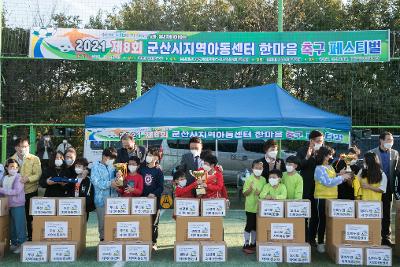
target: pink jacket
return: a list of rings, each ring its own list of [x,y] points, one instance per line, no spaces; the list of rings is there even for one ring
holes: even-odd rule
[[[0,187],[0,195],[3,195],[8,197],[8,203],[10,208],[13,207],[17,207],[24,206],[25,204],[25,199],[24,184],[20,182],[21,177],[20,174],[17,174],[13,183],[13,186],[11,190],[7,190],[2,187]]]

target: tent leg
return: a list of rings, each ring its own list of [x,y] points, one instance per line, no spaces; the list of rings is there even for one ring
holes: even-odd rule
[[[142,92],[142,62],[138,62],[137,65],[137,69],[136,86],[136,99],[137,99],[141,96]]]

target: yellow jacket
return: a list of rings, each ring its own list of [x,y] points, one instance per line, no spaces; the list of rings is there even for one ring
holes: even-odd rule
[[[23,162],[22,166],[20,166],[20,171],[21,176],[27,176],[29,180],[29,182],[25,183],[24,190],[25,188],[25,194],[36,192],[38,189],[38,184],[42,173],[40,160],[37,156],[30,154],[28,154],[25,158]],[[10,158],[17,160],[17,154],[15,154]]]

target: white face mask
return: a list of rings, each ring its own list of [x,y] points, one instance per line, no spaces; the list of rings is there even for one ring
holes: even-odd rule
[[[203,165],[203,169],[208,172],[212,169],[211,168],[209,165]]]
[[[107,165],[111,167],[112,167],[114,163],[114,159],[110,159],[107,161]]]
[[[69,142],[67,140],[63,140],[63,144],[67,144]]]
[[[46,141],[50,141],[50,137],[45,137],[44,140]]]
[[[201,153],[199,150],[195,149],[191,149],[190,151],[194,157],[196,157],[200,156],[200,152]]]
[[[350,163],[350,165],[356,165],[357,164],[357,160],[352,160]]]
[[[296,169],[291,165],[286,165],[286,168],[287,172],[291,173],[292,172]]]
[[[187,182],[186,178],[185,180],[180,180],[179,183],[180,188],[181,187],[185,187]]]
[[[29,154],[29,148],[25,148],[21,149],[20,155],[21,154],[23,156],[27,156],[25,155]]]
[[[275,186],[279,184],[279,178],[269,178],[269,182],[271,186]]]
[[[365,164],[363,164],[364,169],[368,169],[367,165]]]
[[[147,156],[146,157],[146,163],[150,164],[151,163],[152,163],[154,158],[152,157],[154,156],[149,155]]]
[[[77,174],[81,174],[83,171],[83,169],[81,168],[75,168],[75,173]]]
[[[57,159],[57,161],[56,159],[54,163],[56,167],[59,167],[63,165],[63,160],[59,159]]]
[[[322,144],[318,143],[317,142],[314,146],[314,150],[317,151],[322,147]]]
[[[267,157],[274,159],[276,159],[278,154],[278,151],[274,150],[275,151],[271,151],[267,152]]]
[[[129,172],[133,173],[136,172],[136,171],[138,167],[139,166],[133,165],[128,165]]]
[[[75,160],[70,159],[66,159],[65,161],[66,165],[70,165],[69,166],[73,165],[74,161]]]
[[[258,177],[262,175],[262,171],[264,170],[253,169],[253,171],[254,175]]]
[[[391,149],[393,145],[393,143],[389,142],[391,143],[384,143],[384,148],[387,149]]]
[[[10,176],[15,176],[18,172],[18,170],[16,169],[9,169],[8,172]]]

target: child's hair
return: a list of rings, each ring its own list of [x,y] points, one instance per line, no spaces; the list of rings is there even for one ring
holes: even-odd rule
[[[75,165],[82,165],[83,167],[87,167],[89,164],[88,160],[85,158],[80,158],[75,161]]]
[[[218,164],[218,160],[217,157],[211,154],[207,155],[206,155],[204,159],[204,162],[206,162],[210,164],[211,166],[211,164],[216,165]]]
[[[116,159],[117,155],[117,150],[113,147],[107,147],[109,148],[105,148],[102,153],[102,156],[110,157],[112,159]]]
[[[314,130],[310,132],[309,136],[309,140],[322,136],[323,136],[322,132],[321,132],[317,130]]]
[[[316,153],[316,165],[322,165],[324,161],[325,157],[330,156],[328,155],[332,155],[336,152],[331,147],[327,146],[322,146]]]
[[[361,175],[363,178],[366,177],[369,184],[373,184],[382,182],[382,177],[381,166],[379,162],[379,160],[376,154],[372,152],[369,152],[364,155],[364,161],[367,165],[367,169],[363,168]]]
[[[183,171],[179,170],[177,170],[173,175],[173,179],[174,181],[179,179],[181,177],[185,177],[185,173]]]
[[[348,151],[348,153],[349,153],[359,156],[361,153],[360,149],[356,146],[355,145],[351,147],[350,147]]]
[[[202,139],[199,137],[192,137],[189,141],[189,145],[191,143],[195,143],[202,144]]]
[[[8,166],[11,164],[16,163],[19,169],[19,165],[17,160],[10,158],[6,161],[5,167],[5,171],[6,175],[10,174],[8,172]]]
[[[150,147],[147,154],[150,155],[160,157],[160,151],[159,147],[153,146],[154,147]]]
[[[138,166],[140,165],[140,159],[136,156],[131,156],[130,158],[129,156],[129,161],[135,161]]]
[[[297,156],[291,155],[293,156],[289,156],[286,160],[286,163],[292,163],[297,165],[298,167],[300,164],[300,160]]]
[[[254,160],[252,163],[252,168],[254,168],[254,166],[259,164],[262,165],[263,165],[263,162],[260,160]]]
[[[265,152],[267,152],[269,148],[274,147],[278,147],[278,143],[274,140],[272,139],[270,139],[266,141],[265,142],[263,146],[264,153]]]
[[[204,149],[206,150],[202,150],[202,152],[200,154],[200,159],[204,160],[208,155],[213,155],[213,153],[211,149]]]
[[[278,176],[280,178],[282,178],[282,172],[281,171],[277,169],[274,169],[270,171],[269,174],[269,175],[274,174]]]

